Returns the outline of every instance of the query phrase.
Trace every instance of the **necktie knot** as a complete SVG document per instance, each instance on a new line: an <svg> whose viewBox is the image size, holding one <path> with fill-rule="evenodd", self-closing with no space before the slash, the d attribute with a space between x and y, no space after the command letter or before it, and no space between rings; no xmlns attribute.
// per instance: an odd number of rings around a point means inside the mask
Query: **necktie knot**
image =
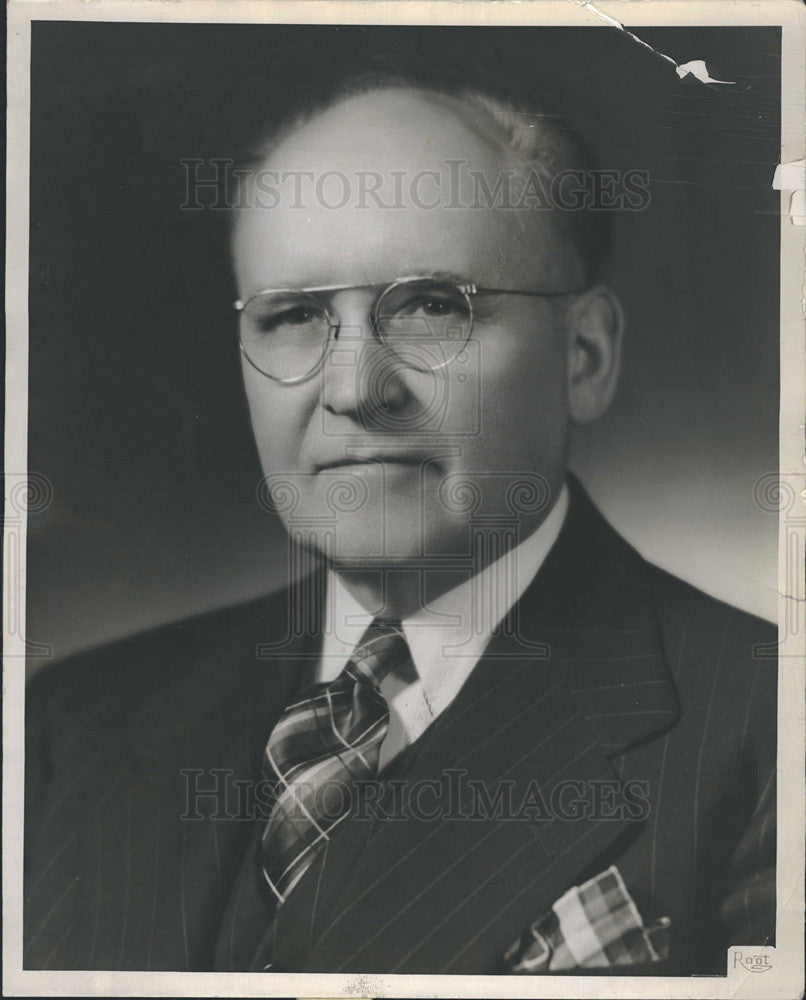
<svg viewBox="0 0 806 1000"><path fill-rule="evenodd" d="M408 661L410 657L409 649L400 623L376 619L367 628L355 649L345 669L369 681L377 689L387 675Z"/></svg>

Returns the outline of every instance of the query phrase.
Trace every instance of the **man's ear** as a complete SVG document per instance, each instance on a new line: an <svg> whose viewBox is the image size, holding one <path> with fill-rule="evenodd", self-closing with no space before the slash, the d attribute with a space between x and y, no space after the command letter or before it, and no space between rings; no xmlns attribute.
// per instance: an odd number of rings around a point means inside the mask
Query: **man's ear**
<svg viewBox="0 0 806 1000"><path fill-rule="evenodd" d="M568 391L569 413L572 423L584 424L595 420L605 412L613 397L619 373L624 317L622 308L615 294L605 286L595 286L577 297L570 307L567 316L568 354Z"/></svg>

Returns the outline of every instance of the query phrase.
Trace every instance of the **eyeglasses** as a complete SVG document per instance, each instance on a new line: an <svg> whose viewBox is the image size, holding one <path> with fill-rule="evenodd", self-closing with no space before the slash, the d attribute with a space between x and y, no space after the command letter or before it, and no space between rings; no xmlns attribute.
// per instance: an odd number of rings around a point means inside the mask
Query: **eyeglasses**
<svg viewBox="0 0 806 1000"><path fill-rule="evenodd" d="M542 291L481 287L449 277L415 276L396 280L382 289L373 302L370 325L376 338L405 365L420 371L432 371L442 368L455 359L470 338L473 325L472 297L487 294L502 294L555 297L579 293L580 288L561 291ZM269 289L258 292L244 301L236 300L232 306L240 315L239 339L241 352L252 367L268 378L283 384L297 384L309 378L322 366L331 338L338 340L341 323L319 296L375 286L331 285L304 289Z"/></svg>

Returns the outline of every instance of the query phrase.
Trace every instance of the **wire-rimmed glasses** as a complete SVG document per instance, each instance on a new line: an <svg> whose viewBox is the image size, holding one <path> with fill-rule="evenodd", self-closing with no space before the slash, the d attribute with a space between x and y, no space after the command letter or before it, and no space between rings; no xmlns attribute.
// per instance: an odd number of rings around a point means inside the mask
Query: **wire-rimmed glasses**
<svg viewBox="0 0 806 1000"><path fill-rule="evenodd" d="M455 359L470 338L473 326L472 297L481 294L513 294L551 297L572 294L582 290L542 291L480 287L452 277L419 275L397 279L381 289L371 308L371 325L374 336L405 365L420 371L433 371L442 368ZM251 366L266 377L283 384L296 384L310 378L322 365L331 340L339 339L340 322L323 298L337 292L373 286L333 285L301 289L266 289L232 305L240 315L239 341L242 353Z"/></svg>

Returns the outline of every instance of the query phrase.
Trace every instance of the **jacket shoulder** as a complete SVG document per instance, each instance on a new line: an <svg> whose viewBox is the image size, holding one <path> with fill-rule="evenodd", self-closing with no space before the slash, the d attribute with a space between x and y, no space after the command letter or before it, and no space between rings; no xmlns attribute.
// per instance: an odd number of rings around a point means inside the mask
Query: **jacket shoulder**
<svg viewBox="0 0 806 1000"><path fill-rule="evenodd" d="M248 692L265 666L259 655L260 643L271 642L288 624L286 590L250 602L202 614L142 632L50 664L33 677L26 688L25 705L26 780L39 787L57 761L67 762L91 751L113 735L138 732L138 725L148 732L179 735L189 719L237 691Z"/></svg>
<svg viewBox="0 0 806 1000"><path fill-rule="evenodd" d="M718 638L723 653L732 654L737 667L768 672L777 663L777 626L760 617L742 610L710 595L693 585L642 559L646 581L656 607L660 624L667 632L674 630L688 633L690 643L700 637Z"/></svg>
<svg viewBox="0 0 806 1000"><path fill-rule="evenodd" d="M269 642L287 626L287 592L282 591L252 601L161 626L55 662L40 670L27 685L25 700L26 831L36 831L36 818L48 789L59 774L70 780L110 741L158 746L183 741L192 719L203 720L205 711L229 697L248 702L265 665L259 658L259 643Z"/></svg>
<svg viewBox="0 0 806 1000"><path fill-rule="evenodd" d="M708 740L707 752L714 755L734 753L743 759L754 784L761 789L775 769L777 752L778 667L777 628L772 623L734 607L650 564L645 564L648 584L652 592L660 637L669 668L673 674L684 717L702 734L697 739Z"/></svg>
<svg viewBox="0 0 806 1000"><path fill-rule="evenodd" d="M574 483L578 523L594 565L602 567L603 579L618 597L610 597L611 603L640 607L650 616L679 699L681 709L694 739L698 728L724 741L726 753L729 745L741 751L752 745L752 752L763 757L762 769L774 768L777 724L777 626L718 599L646 560L640 553L607 522L578 483Z"/></svg>
<svg viewBox="0 0 806 1000"><path fill-rule="evenodd" d="M654 610L660 626L666 631L687 632L690 643L703 635L717 636L742 651L742 662L751 667L769 667L776 659L776 626L761 618L732 606L650 562L612 526L593 503L580 483L572 477L570 482L574 520L574 532L582 538L586 556L594 567L602 567L603 580L621 593L624 601L634 596L647 601Z"/></svg>
<svg viewBox="0 0 806 1000"><path fill-rule="evenodd" d="M26 687L26 706L35 706L56 699L61 713L80 714L90 701L97 705L100 699L111 696L130 704L130 699L157 681L201 668L213 659L219 665L229 652L230 659L242 661L241 649L254 647L261 640L270 641L285 620L288 592L284 590L243 603L199 614L125 637L53 662L34 675Z"/></svg>

